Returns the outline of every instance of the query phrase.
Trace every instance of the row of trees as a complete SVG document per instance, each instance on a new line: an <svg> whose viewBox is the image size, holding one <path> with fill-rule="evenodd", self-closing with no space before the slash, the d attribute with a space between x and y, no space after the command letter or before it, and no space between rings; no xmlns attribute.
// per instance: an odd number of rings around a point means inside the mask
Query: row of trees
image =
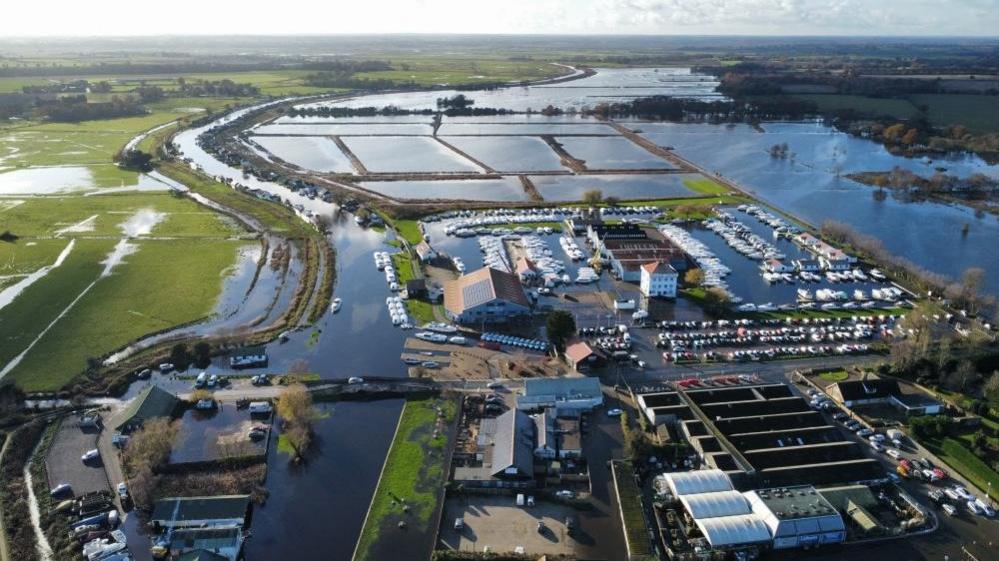
<svg viewBox="0 0 999 561"><path fill-rule="evenodd" d="M113 96L110 102L88 103L86 95L68 96L50 101L38 101L34 110L37 117L59 122L78 122L88 120L108 119L146 114L146 108L136 99L130 96Z"/></svg>

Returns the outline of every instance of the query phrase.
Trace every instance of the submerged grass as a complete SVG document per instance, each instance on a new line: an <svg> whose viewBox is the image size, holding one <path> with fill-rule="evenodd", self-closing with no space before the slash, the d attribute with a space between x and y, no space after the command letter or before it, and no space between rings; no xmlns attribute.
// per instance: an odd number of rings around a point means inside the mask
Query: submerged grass
<svg viewBox="0 0 999 561"><path fill-rule="evenodd" d="M26 391L49 391L61 388L86 369L90 358L102 356L146 334L202 318L212 313L224 277L223 272L233 265L241 242L213 240L145 240L136 242L139 248L107 277L99 279L89 292L79 300L72 310L51 328L8 376ZM74 290L66 291L62 301L74 299L103 268L90 254L90 262L81 268L91 275L73 274ZM50 310L53 319L65 306ZM50 319L34 326L39 332ZM25 302L40 302L39 298L25 298ZM107 245L114 245L116 240L108 240ZM27 343L22 340L17 352ZM60 272L53 281L65 276Z"/></svg>
<svg viewBox="0 0 999 561"><path fill-rule="evenodd" d="M444 460L449 432L447 428L454 417L457 407L453 400L438 398L416 398L407 400L400 417L399 423L355 551L354 561L367 560L374 544L382 537L382 533L394 527L397 521L404 520L410 533L432 534L431 518L446 476ZM404 506L408 507L408 513L403 510ZM438 434L437 426L442 427Z"/></svg>

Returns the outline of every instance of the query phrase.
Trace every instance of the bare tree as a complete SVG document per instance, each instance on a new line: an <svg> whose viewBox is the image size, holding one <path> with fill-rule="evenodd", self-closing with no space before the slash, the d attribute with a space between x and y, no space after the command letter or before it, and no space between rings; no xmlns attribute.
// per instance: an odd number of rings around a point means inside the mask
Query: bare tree
<svg viewBox="0 0 999 561"><path fill-rule="evenodd" d="M311 395L303 384L293 384L282 391L277 402L277 412L284 422L283 429L283 435L292 447L295 453L295 460L300 460L311 442L313 423L318 417Z"/></svg>

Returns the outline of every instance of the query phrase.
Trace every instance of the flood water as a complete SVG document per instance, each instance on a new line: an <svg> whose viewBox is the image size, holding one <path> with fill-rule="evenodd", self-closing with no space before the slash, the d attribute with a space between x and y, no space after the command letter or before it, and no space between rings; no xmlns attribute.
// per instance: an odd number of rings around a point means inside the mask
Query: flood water
<svg viewBox="0 0 999 561"><path fill-rule="evenodd" d="M253 141L275 156L290 164L306 169L320 172L351 173L355 171L349 159L331 139L324 137L278 137L254 136Z"/></svg>
<svg viewBox="0 0 999 561"><path fill-rule="evenodd" d="M890 195L880 202L873 197L874 189L837 175L858 171L890 170L896 165L925 174L932 174L935 166L947 167L949 173L965 176L976 171L999 177L999 166L989 166L974 156L962 156L930 163L893 156L873 142L852 137L820 124L806 123L763 124L765 132L761 133L747 126L724 126L693 124L641 124L646 136L661 145L675 147L679 154L740 183L756 196L817 226L830 219L847 223L864 233L878 237L890 251L935 272L957 278L967 267L982 267L987 273L983 286L989 293L999 293L999 255L992 249L999 236L999 217L987 214L979 218L969 208L929 202L907 202ZM796 156L794 161L771 159L766 150L774 144L785 142ZM970 226L966 236L961 231L965 224Z"/></svg>
<svg viewBox="0 0 999 561"><path fill-rule="evenodd" d="M360 182L359 185L367 189L393 198L404 199L438 199L492 201L524 201L528 199L519 180L513 176L497 179L425 180L381 181Z"/></svg>
<svg viewBox="0 0 999 561"><path fill-rule="evenodd" d="M499 172L538 171L569 171L562 166L559 158L541 138L528 136L468 136L464 137L448 137L445 141Z"/></svg>
<svg viewBox="0 0 999 561"><path fill-rule="evenodd" d="M674 165L640 147L630 140L622 137L604 138L582 137L558 137L557 140L569 154L580 160L584 160L587 168L593 170L611 169L615 170L634 169L675 169Z"/></svg>
<svg viewBox="0 0 999 561"><path fill-rule="evenodd" d="M360 160L369 171L376 172L482 172L480 168L431 138L425 137L401 137L344 137L343 141Z"/></svg>
<svg viewBox="0 0 999 561"><path fill-rule="evenodd" d="M33 167L16 169L0 173L0 195L44 195L93 190L98 188L93 172L88 166L52 166L50 167ZM149 191L162 191L168 189L168 186L144 174L138 174L136 183L118 188L108 188L108 193L112 190Z"/></svg>

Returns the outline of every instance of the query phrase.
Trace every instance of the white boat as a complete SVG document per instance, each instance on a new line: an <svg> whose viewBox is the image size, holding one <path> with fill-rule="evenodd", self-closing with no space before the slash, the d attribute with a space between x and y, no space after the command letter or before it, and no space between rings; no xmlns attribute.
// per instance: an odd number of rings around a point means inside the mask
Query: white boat
<svg viewBox="0 0 999 561"><path fill-rule="evenodd" d="M872 269L867 273L876 280L883 281L887 278L885 276L879 269Z"/></svg>
<svg viewBox="0 0 999 561"><path fill-rule="evenodd" d="M342 299L338 297L332 300L331 307L331 311L332 313L336 313L341 309L342 303Z"/></svg>
<svg viewBox="0 0 999 561"><path fill-rule="evenodd" d="M865 292L863 290L857 289L853 291L853 296L854 300L863 301L863 300L867 300L867 296Z"/></svg>
<svg viewBox="0 0 999 561"><path fill-rule="evenodd" d="M442 334L430 332L419 332L415 334L415 337L421 340L437 343L444 343L448 340L447 336Z"/></svg>
<svg viewBox="0 0 999 561"><path fill-rule="evenodd" d="M805 289L798 289L797 292L798 299L807 301L812 299L812 294L809 290Z"/></svg>
<svg viewBox="0 0 999 561"><path fill-rule="evenodd" d="M746 303L738 306L737 310L741 312L753 312L757 310L756 304L750 303Z"/></svg>

